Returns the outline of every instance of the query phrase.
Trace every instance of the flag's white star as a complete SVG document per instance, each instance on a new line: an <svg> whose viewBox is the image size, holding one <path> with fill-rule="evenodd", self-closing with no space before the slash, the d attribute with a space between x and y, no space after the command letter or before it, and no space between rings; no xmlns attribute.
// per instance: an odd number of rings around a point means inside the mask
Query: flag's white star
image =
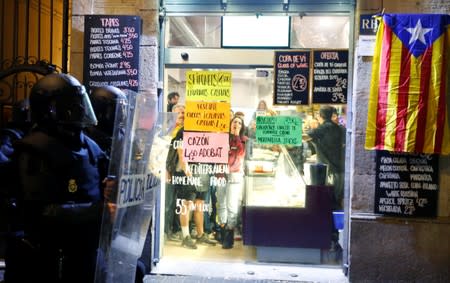
<svg viewBox="0 0 450 283"><path fill-rule="evenodd" d="M421 41L425 46L426 44L426 43L424 35L434 29L430 28L423 28L421 23L420 18L414 28L406 28L406 29L411 35L411 39L410 37L409 44L410 44L417 40Z"/></svg>

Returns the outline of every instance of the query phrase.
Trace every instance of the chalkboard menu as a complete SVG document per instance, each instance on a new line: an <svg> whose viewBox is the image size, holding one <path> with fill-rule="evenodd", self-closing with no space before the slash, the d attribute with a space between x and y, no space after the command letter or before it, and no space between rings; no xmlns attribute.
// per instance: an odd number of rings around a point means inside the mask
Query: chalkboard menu
<svg viewBox="0 0 450 283"><path fill-rule="evenodd" d="M313 53L314 64L313 62L313 94L312 99L313 103L326 104L347 104L348 68L348 50L315 50Z"/></svg>
<svg viewBox="0 0 450 283"><path fill-rule="evenodd" d="M87 89L108 85L116 86L121 89L129 89L137 92L139 87L138 75L139 65L139 42L141 21L139 17L135 16L99 15L90 15L85 17L84 50L84 84Z"/></svg>
<svg viewBox="0 0 450 283"><path fill-rule="evenodd" d="M274 105L308 105L309 91L310 57L310 51L275 51L275 72L274 95Z"/></svg>
<svg viewBox="0 0 450 283"><path fill-rule="evenodd" d="M437 212L438 184L438 155L431 155L399 153L392 153L385 151L377 151L376 156L375 213L390 215L405 216L428 217L435 217Z"/></svg>

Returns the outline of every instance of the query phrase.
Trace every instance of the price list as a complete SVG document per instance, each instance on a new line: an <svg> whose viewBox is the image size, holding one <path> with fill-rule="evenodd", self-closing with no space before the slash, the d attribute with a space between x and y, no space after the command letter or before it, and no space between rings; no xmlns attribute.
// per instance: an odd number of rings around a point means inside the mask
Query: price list
<svg viewBox="0 0 450 283"><path fill-rule="evenodd" d="M138 16L96 15L85 16L84 59L84 83L87 89L109 85L117 87L121 89L129 89L137 92L139 87L138 73L139 67L139 44L141 20Z"/></svg>
<svg viewBox="0 0 450 283"><path fill-rule="evenodd" d="M274 95L274 105L308 105L309 89L310 59L310 51L275 51L275 72Z"/></svg>
<svg viewBox="0 0 450 283"><path fill-rule="evenodd" d="M377 151L376 163L375 204L375 213L390 215L405 216L413 216L432 217L436 216L437 209L438 187L438 155L426 155L399 153L392 153L385 151Z"/></svg>
<svg viewBox="0 0 450 283"><path fill-rule="evenodd" d="M348 75L348 50L315 50L313 53L314 64L313 62L313 103L339 104L343 104L347 103Z"/></svg>

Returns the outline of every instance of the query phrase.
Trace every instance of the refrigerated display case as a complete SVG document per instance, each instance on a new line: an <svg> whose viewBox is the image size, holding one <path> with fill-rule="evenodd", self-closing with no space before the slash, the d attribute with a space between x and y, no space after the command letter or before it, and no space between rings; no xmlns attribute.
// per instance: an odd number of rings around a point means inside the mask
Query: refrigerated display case
<svg viewBox="0 0 450 283"><path fill-rule="evenodd" d="M285 146L280 146L280 151L271 153L266 150L258 151L253 150L253 154L246 162L246 178L245 197L243 211L243 237L244 245L256 246L258 261L294 262L307 263L321 263L321 249L329 248L331 242L332 224L332 212L331 208L332 194L332 187L328 186L306 185L303 176L294 164Z"/></svg>
<svg viewBox="0 0 450 283"><path fill-rule="evenodd" d="M304 207L305 203L305 184L302 176L295 166L285 146L278 146L279 151L275 151L267 149L254 148L251 156L246 161L246 193L245 206L278 207Z"/></svg>

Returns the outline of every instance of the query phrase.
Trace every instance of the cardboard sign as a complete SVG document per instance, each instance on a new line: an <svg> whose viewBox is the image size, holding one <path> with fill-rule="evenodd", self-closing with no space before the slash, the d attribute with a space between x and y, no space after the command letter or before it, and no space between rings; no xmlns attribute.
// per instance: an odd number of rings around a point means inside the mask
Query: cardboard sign
<svg viewBox="0 0 450 283"><path fill-rule="evenodd" d="M258 143L263 144L275 144L298 145L302 145L302 122L300 118L295 116L257 116L256 119L256 139Z"/></svg>
<svg viewBox="0 0 450 283"><path fill-rule="evenodd" d="M229 132L230 114L230 104L226 102L208 102L190 101L186 102L185 116L184 127L186 131L219 132Z"/></svg>
<svg viewBox="0 0 450 283"><path fill-rule="evenodd" d="M186 101L219 101L230 102L231 95L232 79L231 72L217 71L186 71Z"/></svg>
<svg viewBox="0 0 450 283"><path fill-rule="evenodd" d="M189 162L204 163L228 163L229 139L229 133L220 133L198 132L184 132L183 139L183 148L185 160Z"/></svg>

